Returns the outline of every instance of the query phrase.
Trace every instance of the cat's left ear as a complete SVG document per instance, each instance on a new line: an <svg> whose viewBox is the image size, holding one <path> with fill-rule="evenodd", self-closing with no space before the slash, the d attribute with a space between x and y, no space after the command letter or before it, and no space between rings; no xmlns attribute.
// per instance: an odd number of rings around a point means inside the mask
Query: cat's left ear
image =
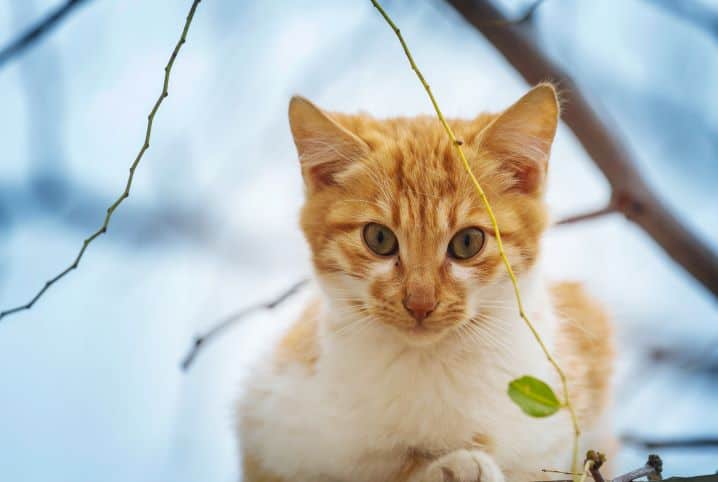
<svg viewBox="0 0 718 482"><path fill-rule="evenodd" d="M532 89L514 104L497 117L483 131L480 140L480 149L488 155L500 161L504 167L510 171L513 177L513 183L511 188L527 194L540 194L545 181L551 146L556 132L560 110L559 103L555 88L550 83L542 83Z"/></svg>
<svg viewBox="0 0 718 482"><path fill-rule="evenodd" d="M290 101L289 110L290 125L296 147L298 152L304 179L307 186L310 190L315 190L337 183L337 175L348 168L350 164L366 155L369 149L366 143L347 129L342 126L306 99L295 95Z"/></svg>

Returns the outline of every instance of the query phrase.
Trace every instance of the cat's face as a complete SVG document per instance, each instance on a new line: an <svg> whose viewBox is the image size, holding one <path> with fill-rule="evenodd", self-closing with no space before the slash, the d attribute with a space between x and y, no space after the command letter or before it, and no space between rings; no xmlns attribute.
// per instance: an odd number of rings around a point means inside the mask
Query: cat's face
<svg viewBox="0 0 718 482"><path fill-rule="evenodd" d="M499 254L495 235L488 215L455 150L437 119L430 117L378 120L365 115L325 114L303 98L293 98L290 107L290 121L308 193L300 222L311 247L314 265L322 285L336 308L345 312L346 323L375 323L386 325L412 345L433 344L451 330L467 323L478 323L496 309L508 309L511 293L506 288L509 280ZM450 122L496 214L507 256L519 277L534 264L547 219L542 194L550 147L556 130L558 106L554 89L548 85L539 85L501 115L484 115L472 120Z"/></svg>

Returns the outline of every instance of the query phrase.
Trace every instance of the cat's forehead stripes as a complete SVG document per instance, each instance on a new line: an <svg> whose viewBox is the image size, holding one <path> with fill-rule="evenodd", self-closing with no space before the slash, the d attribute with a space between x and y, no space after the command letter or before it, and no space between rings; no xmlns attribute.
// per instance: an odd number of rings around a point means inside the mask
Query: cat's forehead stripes
<svg viewBox="0 0 718 482"><path fill-rule="evenodd" d="M462 268L453 271L454 279L487 281L497 276L501 266L490 218L451 142L436 119L428 116L407 118L377 119L367 115L325 114L301 101L290 117L307 187L307 201L302 213L302 225L312 249L313 259L319 271L348 274L352 278L382 285L378 293L393 287L401 291L401 280L416 266L433 266L447 291L452 285L452 270L446 266L458 263ZM545 165L556 122L555 95L544 88L537 91L500 115L483 114L473 119L448 121L463 144L469 163L493 207L511 263L519 271L529 268L536 260L541 235L546 226L546 214L539 186L533 183L543 181L542 171L532 177L525 173ZM447 246L458 230L477 226L487 234L487 240L479 256L461 262L447 258ZM386 225L397 237L399 248L395 264L371 252L362 238L363 227L370 221ZM544 139L543 145L531 144L533 138ZM383 279L390 275L394 281Z"/></svg>

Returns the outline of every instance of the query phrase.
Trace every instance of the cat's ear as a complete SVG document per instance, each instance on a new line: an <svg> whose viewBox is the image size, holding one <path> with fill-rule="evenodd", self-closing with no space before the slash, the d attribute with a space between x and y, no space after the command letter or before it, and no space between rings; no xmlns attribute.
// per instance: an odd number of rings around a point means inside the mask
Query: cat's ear
<svg viewBox="0 0 718 482"><path fill-rule="evenodd" d="M298 96L293 96L289 105L289 121L294 140L298 153L305 182L310 191L336 183L336 176L368 152L368 147L365 142L335 121L305 98Z"/></svg>
<svg viewBox="0 0 718 482"><path fill-rule="evenodd" d="M514 104L497 117L482 132L480 140L480 150L503 163L504 168L509 170L513 176L514 182L511 188L529 194L541 193L545 181L551 147L556 131L560 109L557 95L554 87L548 83L542 83L532 89Z"/></svg>

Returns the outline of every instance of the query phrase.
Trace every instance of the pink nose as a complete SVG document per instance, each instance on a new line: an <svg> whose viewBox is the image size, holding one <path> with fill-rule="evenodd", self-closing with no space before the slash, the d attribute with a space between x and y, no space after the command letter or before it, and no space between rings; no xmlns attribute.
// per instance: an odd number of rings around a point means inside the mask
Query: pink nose
<svg viewBox="0 0 718 482"><path fill-rule="evenodd" d="M420 323L430 315L438 304L433 296L426 296L420 293L418 294L409 294L404 301L404 306L415 319Z"/></svg>

